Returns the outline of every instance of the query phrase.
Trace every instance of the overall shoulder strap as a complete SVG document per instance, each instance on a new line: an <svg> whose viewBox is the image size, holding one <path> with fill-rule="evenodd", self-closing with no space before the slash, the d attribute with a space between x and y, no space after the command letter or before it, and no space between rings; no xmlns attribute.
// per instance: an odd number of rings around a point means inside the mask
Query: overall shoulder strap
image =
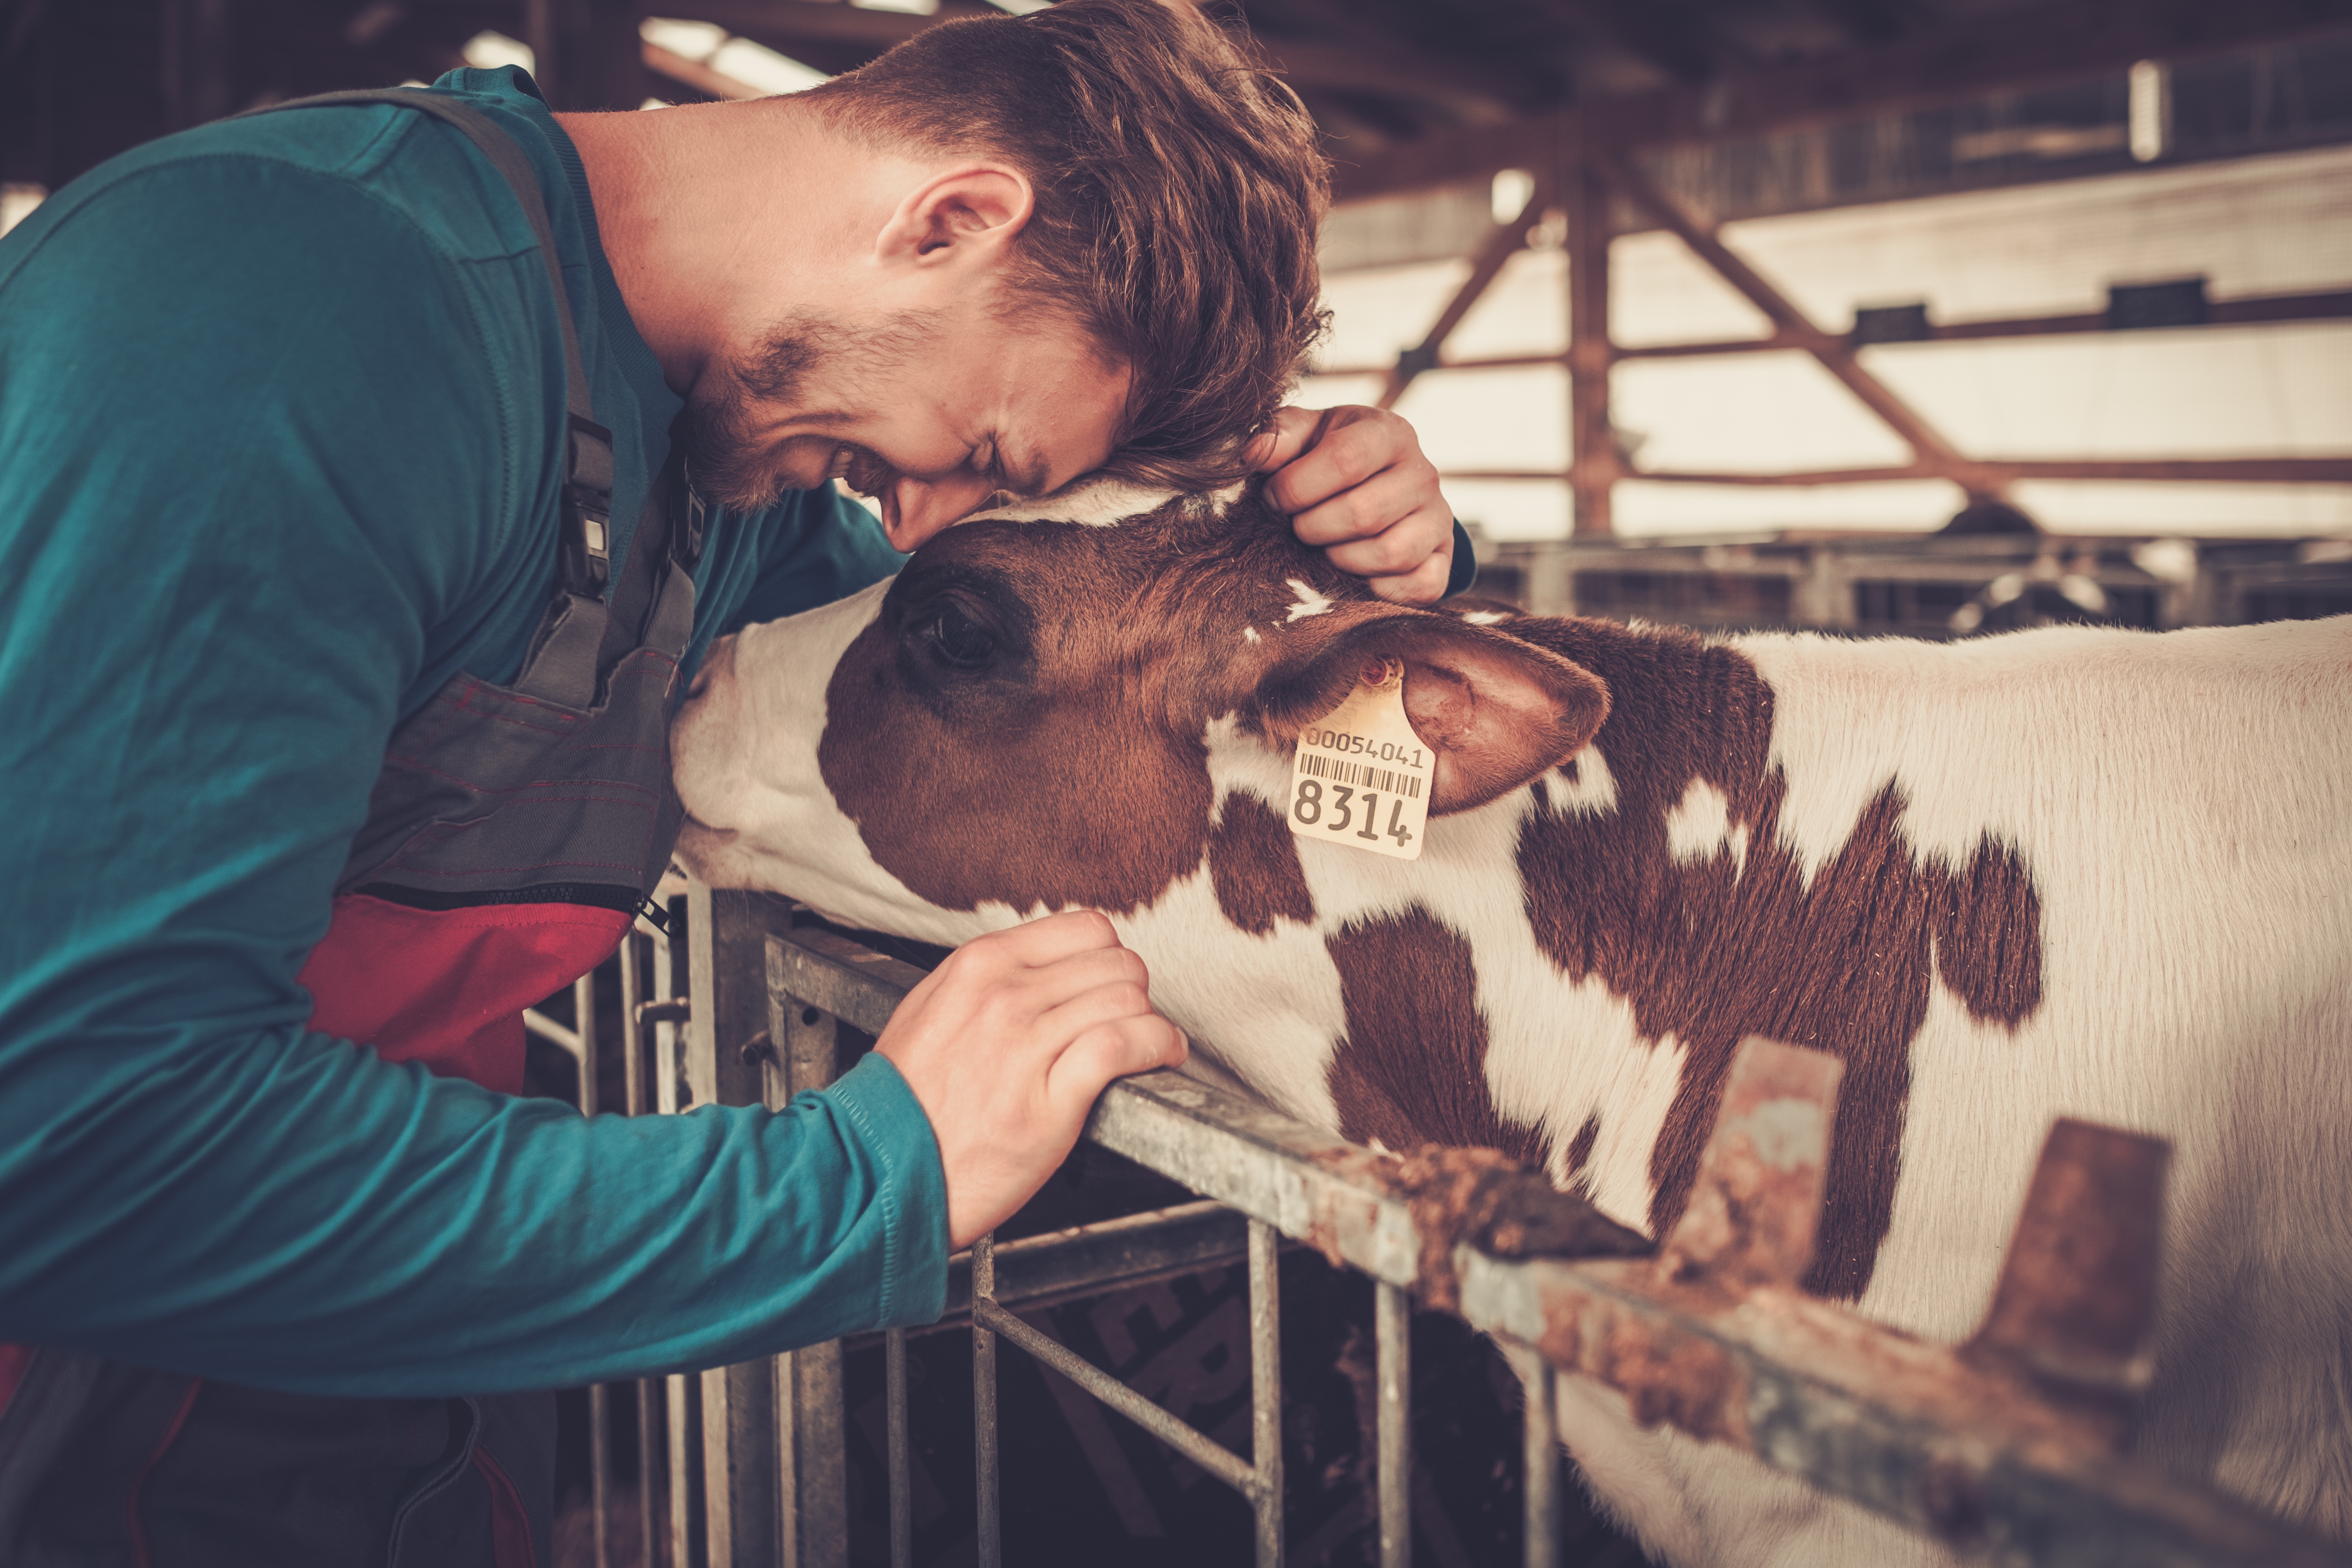
<svg viewBox="0 0 2352 1568"><path fill-rule="evenodd" d="M559 556L561 596L543 623L518 688L548 687L541 694L573 706L587 706L596 685L595 661L607 617L603 595L609 577L610 521L614 465L610 431L596 421L575 323L576 310L565 284L542 189L527 154L488 114L440 94L414 88L335 91L247 110L254 114L303 108L387 104L412 109L441 120L467 136L510 186L530 226L558 304L567 376L567 426Z"/></svg>

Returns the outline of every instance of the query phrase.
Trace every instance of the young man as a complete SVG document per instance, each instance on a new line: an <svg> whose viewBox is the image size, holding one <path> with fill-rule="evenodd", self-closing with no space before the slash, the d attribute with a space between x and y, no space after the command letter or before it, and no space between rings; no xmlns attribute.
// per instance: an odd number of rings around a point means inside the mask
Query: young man
<svg viewBox="0 0 2352 1568"><path fill-rule="evenodd" d="M548 1533L551 1402L515 1393L730 1362L940 1311L947 1255L1012 1212L1059 1162L1108 1078L1181 1059L1182 1039L1148 1007L1148 977L1097 916L1064 914L970 945L909 1001L868 1062L790 1109L586 1121L520 1088L520 1009L608 953L677 831L662 730L683 679L719 632L853 592L994 493L1042 494L1101 466L1189 485L1261 469L1307 539L1394 597L1434 598L1448 576L1453 525L1408 429L1366 409L1323 420L1276 405L1320 321L1313 247L1324 179L1305 114L1197 16L1142 0L1075 0L1036 16L938 27L864 72L795 99L606 116L551 116L519 72L456 72L419 104L314 105L226 122L142 147L63 190L0 247L0 857L20 907L0 930L0 1561L478 1563ZM836 476L877 499L881 526L831 489Z"/></svg>

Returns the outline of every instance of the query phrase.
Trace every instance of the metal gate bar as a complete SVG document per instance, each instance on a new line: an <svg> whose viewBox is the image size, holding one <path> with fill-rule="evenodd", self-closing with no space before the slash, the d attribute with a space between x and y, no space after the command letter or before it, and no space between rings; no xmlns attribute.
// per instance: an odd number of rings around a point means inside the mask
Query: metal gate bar
<svg viewBox="0 0 2352 1568"><path fill-rule="evenodd" d="M1528 1378L1528 1449L1547 1457L1528 1470L1529 1563L1555 1561L1557 1489L1549 1375L1554 1369L1593 1378L1624 1393L1637 1418L1742 1448L1764 1462L1938 1539L2024 1563L2074 1565L2344 1564L2346 1556L2232 1500L2116 1456L2115 1428L2095 1414L2126 1388L2070 1387L2032 1373L2040 1351L2057 1361L2075 1345L2005 1342L1996 1331L2005 1321L2046 1327L2064 1318L2066 1281L2017 1267L2014 1246L1987 1326L1962 1353L1918 1342L1794 1289L1809 1258L1834 1104L1836 1064L1829 1058L1755 1039L1742 1046L1685 1221L1652 1258L1501 1258L1448 1215L1433 1212L1398 1163L1171 1071L1114 1082L1091 1114L1085 1137L1245 1214L1263 1227L1269 1281L1274 1230L1433 1303L1548 1364ZM2117 1198L2116 1174L2147 1167L2147 1141L2062 1122L2044 1158L2019 1229L2097 1258L2146 1229L2146 1285L2152 1280L2152 1192ZM765 967L772 994L877 1035L920 971L821 931L771 931ZM1055 1359L1063 1349L992 1302L992 1268L974 1249L975 1340L1001 1333L1080 1381ZM1762 1163L1746 1112L1783 1107L1810 1099L1818 1136ZM983 1488L982 1516L994 1526L993 1488Z"/></svg>
<svg viewBox="0 0 2352 1568"><path fill-rule="evenodd" d="M673 977L666 938L647 928L625 933L617 952L625 1115L648 1113L645 1030L648 1025L672 1024L684 1015L685 1004L666 995ZM572 1058L577 1072L577 1104L584 1118L599 1114L600 1042L595 971L575 981L572 993L573 1025L569 1027L531 1008L522 1014L526 1031L553 1043ZM589 1519L593 1568L610 1568L613 1470L610 1436L611 1385L594 1384L587 1388L590 1475ZM656 1489L650 1471L656 1423L654 1379L636 1379L628 1384L637 1430L640 1473L638 1491L639 1562L646 1568L656 1568ZM646 961L652 956L666 999L649 1004L641 1002Z"/></svg>
<svg viewBox="0 0 2352 1568"><path fill-rule="evenodd" d="M1409 1568L1411 1554L1410 1522L1410 1298L1402 1288L1384 1281L1375 1281L1376 1472L1381 1568Z"/></svg>
<svg viewBox="0 0 2352 1568"><path fill-rule="evenodd" d="M1279 1568L1282 1560L1283 1490L1280 1441L1279 1315L1276 1232L1267 1224L1251 1220L1248 1234L1254 1461L1246 1460L1008 1310L993 1299L993 1237L982 1237L972 1248L976 1447L981 1568L996 1568L1002 1561L993 1340L1001 1335L1130 1420L1251 1501L1259 1568Z"/></svg>

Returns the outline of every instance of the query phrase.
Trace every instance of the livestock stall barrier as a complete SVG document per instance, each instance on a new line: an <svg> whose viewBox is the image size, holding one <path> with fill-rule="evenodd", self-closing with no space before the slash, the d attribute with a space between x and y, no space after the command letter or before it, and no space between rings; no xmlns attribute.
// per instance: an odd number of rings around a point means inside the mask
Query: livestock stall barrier
<svg viewBox="0 0 2352 1568"><path fill-rule="evenodd" d="M951 1263L948 1315L971 1323L979 1563L999 1564L995 1371L999 1341L1035 1357L1248 1500L1260 1568L1284 1562L1276 1247L1287 1237L1375 1281L1378 1539L1381 1568L1409 1562L1408 1299L1454 1314L1500 1344L1525 1387L1525 1563L1557 1568L1561 1475L1554 1431L1555 1375L1591 1378L1622 1393L1637 1418L1745 1450L1768 1466L1995 1563L2090 1566L2352 1565L2352 1555L2122 1454L2145 1363L2167 1152L2161 1142L2063 1120L2050 1131L1982 1326L1960 1347L1928 1344L1796 1289L1811 1258L1841 1067L1832 1058L1755 1039L1740 1047L1685 1216L1654 1250L1497 1154L1450 1150L1402 1160L1358 1146L1174 1071L1115 1082L1092 1112L1084 1138L1188 1187L1204 1200L999 1246L987 1237ZM744 1364L592 1391L593 1561L690 1568L845 1568L849 1556L841 1342ZM641 921L620 954L622 1045L629 1113L669 1113L706 1102L778 1106L844 1071L843 1034L877 1035L922 970L822 929L796 925L786 900L695 886L667 906L682 944ZM1234 1261L1247 1261L1252 1458L1234 1453L1015 1315L1013 1308ZM889 1563L912 1568L906 1332L886 1335ZM634 1399L641 1462L634 1510L618 1506L605 1426L610 1394ZM583 981L572 1028L533 1015L530 1027L574 1055L591 1114L598 1050L593 982Z"/></svg>

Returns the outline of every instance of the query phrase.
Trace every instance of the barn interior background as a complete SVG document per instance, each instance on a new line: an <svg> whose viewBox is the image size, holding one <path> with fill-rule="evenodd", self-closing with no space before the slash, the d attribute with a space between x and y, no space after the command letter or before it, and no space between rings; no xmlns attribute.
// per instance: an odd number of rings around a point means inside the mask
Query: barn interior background
<svg viewBox="0 0 2352 1568"><path fill-rule="evenodd" d="M1235 5L1326 131L1339 196L1323 246L1334 330L1304 387L1307 403L1383 402L1412 418L1481 544L1484 592L1529 605L1716 626L1803 625L1947 637L2061 618L2168 626L2352 612L2352 0L1249 0ZM79 173L141 141L256 105L327 89L427 80L457 64L528 64L556 107L626 109L796 90L942 20L1038 9L1046 0L0 0L0 231ZM1005 1375L1006 1542L1015 1562L1242 1561L1249 1510L1174 1456L1026 1363ZM1293 1563L1369 1562L1370 1286L1300 1252L1284 1258ZM1517 1554L1516 1384L1457 1323L1415 1320L1415 1561L1450 1566ZM1240 1270L1221 1267L1036 1309L1056 1331L1213 1434L1248 1419ZM920 1562L973 1560L968 1407L916 1459ZM853 1559L880 1563L879 1350L852 1344L845 1368ZM1182 1198L1108 1155L1083 1153L1007 1237ZM918 1341L915 1404L969 1402L967 1339ZM625 1401L605 1401L605 1462L618 1483L639 1473L639 1426ZM1571 1563L1636 1563L1631 1546L1582 1518L1563 1544ZM670 1534L625 1527L604 1543L608 1562L675 1557ZM571 1406L569 1470L584 1490L590 1465L586 1396ZM570 1058L551 1043L536 1065L546 1092L577 1095ZM550 1042L593 1022L551 1002ZM589 1561L575 1514L565 1560Z"/></svg>

